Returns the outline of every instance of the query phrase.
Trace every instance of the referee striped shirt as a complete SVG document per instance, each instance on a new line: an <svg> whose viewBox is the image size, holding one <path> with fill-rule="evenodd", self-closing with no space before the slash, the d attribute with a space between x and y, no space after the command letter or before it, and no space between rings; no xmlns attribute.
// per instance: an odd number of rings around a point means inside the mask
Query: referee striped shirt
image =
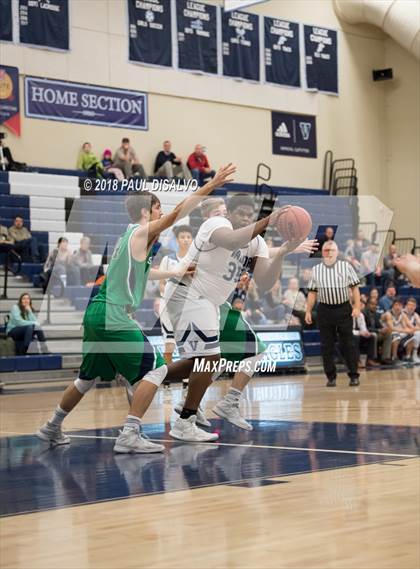
<svg viewBox="0 0 420 569"><path fill-rule="evenodd" d="M360 284L359 278L351 264L346 261L338 260L330 267L323 262L313 268L312 272L312 276L308 286L309 291L317 292L317 297L319 302L330 305L338 305L349 301L349 287L353 287Z"/></svg>

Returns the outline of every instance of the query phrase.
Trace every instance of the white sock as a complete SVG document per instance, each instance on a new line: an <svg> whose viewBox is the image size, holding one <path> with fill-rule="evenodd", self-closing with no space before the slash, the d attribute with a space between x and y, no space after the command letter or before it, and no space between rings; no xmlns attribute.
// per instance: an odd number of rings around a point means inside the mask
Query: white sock
<svg viewBox="0 0 420 569"><path fill-rule="evenodd" d="M51 425L56 427L60 427L64 419L68 414L68 412L63 410L58 404L54 412L54 413L48 422Z"/></svg>
<svg viewBox="0 0 420 569"><path fill-rule="evenodd" d="M225 401L231 404L234 403L239 403L240 399L243 393L239 390L231 387L228 391L224 398Z"/></svg>
<svg viewBox="0 0 420 569"><path fill-rule="evenodd" d="M139 431L141 426L141 419L135 416L131 415L127 415L126 421L124 425L123 432L125 434L132 431L133 430L135 430Z"/></svg>

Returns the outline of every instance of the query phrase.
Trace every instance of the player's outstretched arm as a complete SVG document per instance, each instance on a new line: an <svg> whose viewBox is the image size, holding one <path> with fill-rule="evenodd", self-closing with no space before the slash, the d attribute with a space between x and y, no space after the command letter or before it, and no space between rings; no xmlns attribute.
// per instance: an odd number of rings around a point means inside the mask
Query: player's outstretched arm
<svg viewBox="0 0 420 569"><path fill-rule="evenodd" d="M199 204L203 197L207 196L216 188L233 181L233 176L236 171L236 167L231 163L220 168L214 177L192 195L182 201L168 214L163 215L160 219L149 223L147 227L149 241L154 238L166 229L170 227L179 219L188 215Z"/></svg>
<svg viewBox="0 0 420 569"><path fill-rule="evenodd" d="M264 292L270 290L281 276L282 268L282 263L285 256L300 246L301 241L298 240L284 242L280 247L276 248L276 252L274 256L269 258L257 257L257 258L253 272L253 276L260 291Z"/></svg>
<svg viewBox="0 0 420 569"><path fill-rule="evenodd" d="M277 210L268 216L243 228L233 230L227 227L223 227L216 230L212 233L210 240L213 243L217 246L230 250L235 250L244 247L254 238L265 231L268 225L275 222L279 216L284 214L292 206L288 205Z"/></svg>

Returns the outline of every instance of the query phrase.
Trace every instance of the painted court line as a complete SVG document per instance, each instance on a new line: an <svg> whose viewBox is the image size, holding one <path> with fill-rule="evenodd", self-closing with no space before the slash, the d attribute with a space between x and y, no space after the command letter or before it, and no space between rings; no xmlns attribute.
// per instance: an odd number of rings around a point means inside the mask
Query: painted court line
<svg viewBox="0 0 420 569"><path fill-rule="evenodd" d="M380 456L408 458L417 458L419 455L395 453L389 453L365 451L358 451L331 449L312 449L305 447L274 446L272 445L253 445L217 442L212 442L208 443L204 442L200 442L199 445L238 447L245 447L259 449L290 450L293 451L319 452L342 454L363 455ZM98 435L77 435L71 434L69 438L92 439L115 440L117 437ZM5 435L19 435L24 436L31 435L34 433L20 433L12 431L1 431L0 434ZM149 437L151 441L155 441L161 443L169 443L182 442L175 439L154 439Z"/></svg>

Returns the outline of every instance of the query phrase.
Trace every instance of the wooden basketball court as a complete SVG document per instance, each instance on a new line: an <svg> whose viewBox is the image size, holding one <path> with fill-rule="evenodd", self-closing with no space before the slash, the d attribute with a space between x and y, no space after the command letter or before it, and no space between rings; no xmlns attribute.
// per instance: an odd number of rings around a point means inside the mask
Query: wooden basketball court
<svg viewBox="0 0 420 569"><path fill-rule="evenodd" d="M344 374L339 376L337 389L325 389L323 375L255 378L247 392L245 416L253 420L254 431L247 433L221 422L210 411L230 383L225 379L212 386L205 401L214 429L220 431L220 443L192 445L172 441L167 434L172 405L181 397L181 387L172 388L172 404L159 392L144 429L151 438L165 440L165 455L115 456L112 451L113 441L126 413L125 394L121 388L95 389L65 422L65 429L74 435L70 447L50 449L31 435L48 416L59 396L58 386L34 385L23 392L10 388L0 397L2 458L0 471L2 499L1 540L1 568L137 568L141 567L264 568L385 568L416 569L419 565L419 515L420 473L418 455L419 442L419 368L362 373L360 388L349 388Z"/></svg>

